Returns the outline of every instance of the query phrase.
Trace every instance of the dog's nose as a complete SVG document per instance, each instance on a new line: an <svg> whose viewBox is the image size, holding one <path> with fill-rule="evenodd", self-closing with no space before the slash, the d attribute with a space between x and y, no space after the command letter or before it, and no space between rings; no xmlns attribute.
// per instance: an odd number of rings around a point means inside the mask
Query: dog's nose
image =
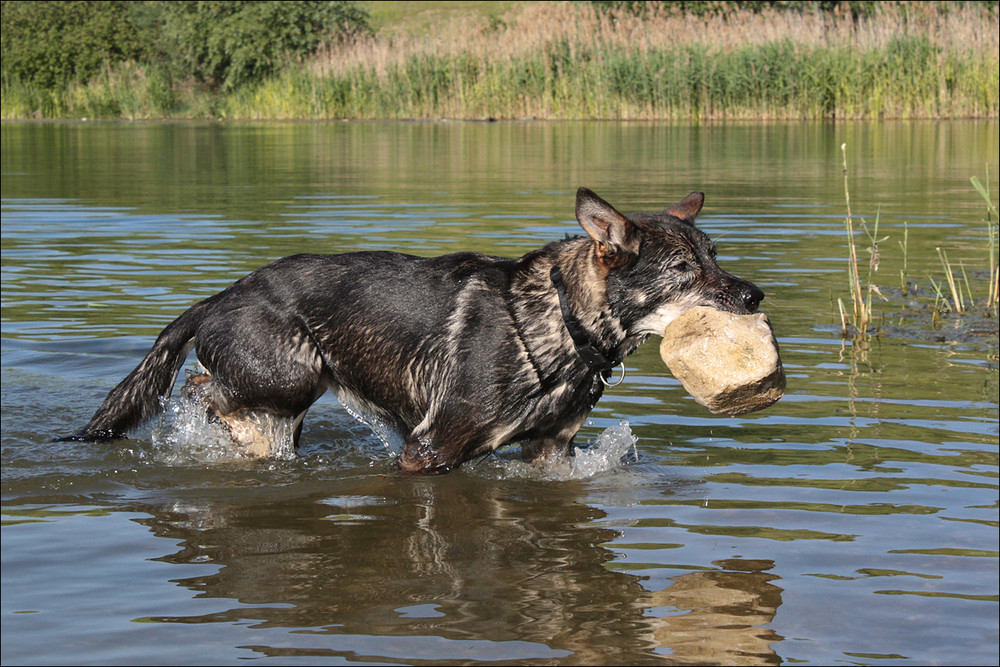
<svg viewBox="0 0 1000 667"><path fill-rule="evenodd" d="M765 297L764 292L755 285L747 282L741 286L741 297L745 306L750 313L756 312L761 302Z"/></svg>

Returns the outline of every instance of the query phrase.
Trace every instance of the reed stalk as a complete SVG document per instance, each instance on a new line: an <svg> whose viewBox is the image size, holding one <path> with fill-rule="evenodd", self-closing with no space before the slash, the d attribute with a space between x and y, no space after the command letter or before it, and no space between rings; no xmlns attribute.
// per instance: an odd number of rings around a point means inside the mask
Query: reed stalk
<svg viewBox="0 0 1000 667"><path fill-rule="evenodd" d="M953 306L953 311L960 313L964 312L964 305L960 290L956 289L956 284L951 265L947 257L947 253L943 251L939 246L936 250L944 270L946 279L951 293Z"/></svg>
<svg viewBox="0 0 1000 667"><path fill-rule="evenodd" d="M845 225L847 234L848 250L848 285L852 300L853 324L858 335L863 336L867 333L870 312L866 306L859 275L857 252L853 219L851 210L846 149L846 143L842 143L841 147L843 158L843 170L846 211ZM842 334L847 336L848 330L847 319L842 316Z"/></svg>
<svg viewBox="0 0 1000 667"><path fill-rule="evenodd" d="M908 266L908 223L904 221L903 241L897 242L902 251L903 265L900 271L901 294L905 297L908 293L908 288L906 279L906 275Z"/></svg>
<svg viewBox="0 0 1000 667"><path fill-rule="evenodd" d="M971 183L984 200L986 204L986 218L988 241L988 259L989 265L988 282L988 295L985 308L996 311L1000 297L1000 268L997 264L997 241L998 231L996 221L997 215L997 208L988 191L989 171L987 166L986 176L987 186L983 185L975 175L970 178Z"/></svg>
<svg viewBox="0 0 1000 667"><path fill-rule="evenodd" d="M940 285L936 282L932 276L928 274L928 279L935 293L935 301L932 310L932 325L936 325L940 320L940 308L939 306L941 303L948 304L947 298L945 296Z"/></svg>

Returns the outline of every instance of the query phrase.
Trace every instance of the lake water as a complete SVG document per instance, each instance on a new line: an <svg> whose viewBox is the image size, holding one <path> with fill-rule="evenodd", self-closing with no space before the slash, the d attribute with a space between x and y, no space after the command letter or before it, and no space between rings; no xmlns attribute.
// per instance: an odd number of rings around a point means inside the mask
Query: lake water
<svg viewBox="0 0 1000 667"><path fill-rule="evenodd" d="M944 282L938 247L964 266L975 299L986 297L989 247L985 207L968 178L986 179L997 202L998 122L957 122L684 126L637 123L2 124L2 660L4 664L232 664L245 659L287 664L997 664L998 629L998 347L996 318L979 312L935 317L931 281ZM403 478L392 473L394 453L327 395L310 411L297 457L266 462L236 461L176 402L130 440L107 444L50 442L83 426L109 390L136 365L162 327L193 303L273 259L293 253L388 249L426 255L466 250L513 256L577 231L572 205L577 187L588 186L626 212L662 209L695 189L707 193L700 224L717 242L723 267L763 287L789 381L785 398L765 411L734 418L713 415L693 401L662 364L653 340L627 360L627 381L605 393L577 440L582 449L573 467L538 471L507 451L439 478ZM848 301L841 144L845 142L854 221L879 222L879 330L865 345L842 339L836 300ZM901 286L906 230L906 296Z"/></svg>

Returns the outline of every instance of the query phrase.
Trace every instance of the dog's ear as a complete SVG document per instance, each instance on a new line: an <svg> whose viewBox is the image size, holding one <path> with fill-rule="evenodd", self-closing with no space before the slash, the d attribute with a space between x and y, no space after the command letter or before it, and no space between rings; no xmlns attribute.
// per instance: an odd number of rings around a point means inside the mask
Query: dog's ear
<svg viewBox="0 0 1000 667"><path fill-rule="evenodd" d="M680 202L666 209L665 213L686 222L693 224L695 218L702 208L704 203L704 194L700 192L693 192L688 195Z"/></svg>
<svg viewBox="0 0 1000 667"><path fill-rule="evenodd" d="M633 224L613 207L588 188L580 188L577 193L576 202L576 216L580 225L594 241L599 259L606 268L614 268L633 261L639 250L638 235Z"/></svg>

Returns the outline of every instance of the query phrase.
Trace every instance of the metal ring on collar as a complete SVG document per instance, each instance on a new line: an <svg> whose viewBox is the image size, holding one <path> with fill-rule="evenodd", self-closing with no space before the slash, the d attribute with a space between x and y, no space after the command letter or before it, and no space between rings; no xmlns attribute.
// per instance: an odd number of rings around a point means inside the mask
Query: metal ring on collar
<svg viewBox="0 0 1000 667"><path fill-rule="evenodd" d="M608 371L608 378L602 373L600 376L601 380L605 386L612 387L619 385L624 381L626 375L626 371L625 366L623 361L619 364L621 367L621 375L619 379L614 382L610 382L609 379L611 376L611 370Z"/></svg>

